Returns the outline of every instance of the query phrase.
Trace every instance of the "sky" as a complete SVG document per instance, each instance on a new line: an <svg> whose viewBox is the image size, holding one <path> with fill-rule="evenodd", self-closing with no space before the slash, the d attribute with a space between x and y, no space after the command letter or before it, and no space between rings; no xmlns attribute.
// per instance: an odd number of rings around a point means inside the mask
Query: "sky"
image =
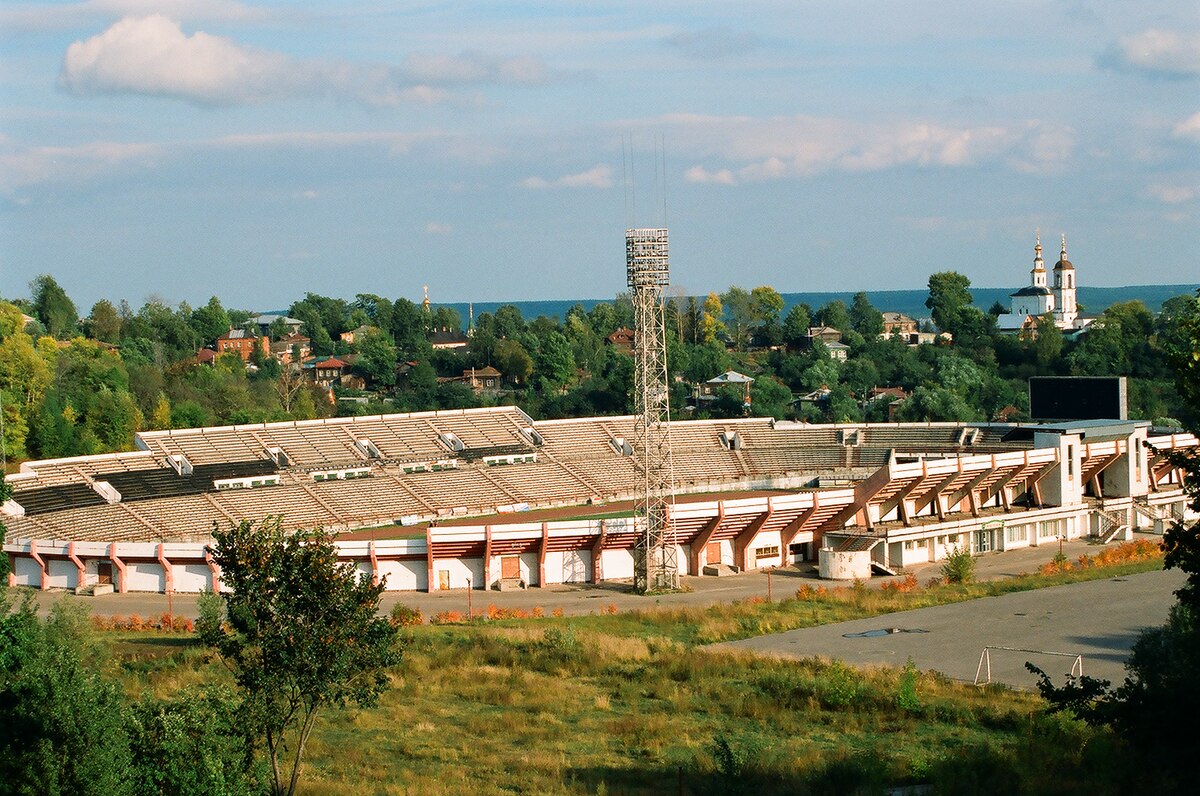
<svg viewBox="0 0 1200 796"><path fill-rule="evenodd" d="M964 3L960 0L671 2L456 2L160 0L87 0L63 3L0 2L0 296L27 297L30 279L49 272L85 311L99 298L202 303L215 294L229 307L261 310L285 307L308 291L347 298L362 293L438 301L609 298L624 289L624 228L669 226L673 292L691 294L768 284L783 292L921 288L934 271L957 270L978 286L1025 285L1038 229L1052 264L1063 233L1081 285L1200 283L1200 5L1194 0Z"/></svg>

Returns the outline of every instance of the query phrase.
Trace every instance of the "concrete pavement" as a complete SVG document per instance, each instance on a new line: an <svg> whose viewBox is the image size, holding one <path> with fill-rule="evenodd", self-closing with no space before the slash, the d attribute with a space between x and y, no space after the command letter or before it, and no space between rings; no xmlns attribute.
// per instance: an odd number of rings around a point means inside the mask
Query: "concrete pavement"
<svg viewBox="0 0 1200 796"><path fill-rule="evenodd" d="M1175 592L1185 581L1185 575L1174 569L1079 583L890 614L713 645L771 655L800 658L818 656L839 659L851 665L903 666L910 657L921 670L937 670L956 680L973 681L985 645L1082 655L1084 674L1118 683L1125 677L1124 664L1141 629L1165 623ZM994 650L990 652L992 680L1021 688L1033 688L1036 679L1023 666L1030 660L1062 683L1074 662L1073 657L1059 657L1037 653ZM886 629L901 631L874 635Z"/></svg>

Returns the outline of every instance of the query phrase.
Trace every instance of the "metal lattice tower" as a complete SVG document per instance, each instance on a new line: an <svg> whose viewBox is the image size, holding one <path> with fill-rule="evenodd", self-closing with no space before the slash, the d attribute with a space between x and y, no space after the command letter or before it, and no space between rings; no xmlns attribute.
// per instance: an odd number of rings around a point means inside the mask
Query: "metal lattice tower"
<svg viewBox="0 0 1200 796"><path fill-rule="evenodd" d="M635 552L635 588L640 592L671 590L679 587L678 557L673 521L669 512L674 503L674 477L669 425L669 395L663 301L663 289L669 282L668 229L628 229L626 233L627 280L634 308L634 328L635 470L640 483L635 518L642 526Z"/></svg>

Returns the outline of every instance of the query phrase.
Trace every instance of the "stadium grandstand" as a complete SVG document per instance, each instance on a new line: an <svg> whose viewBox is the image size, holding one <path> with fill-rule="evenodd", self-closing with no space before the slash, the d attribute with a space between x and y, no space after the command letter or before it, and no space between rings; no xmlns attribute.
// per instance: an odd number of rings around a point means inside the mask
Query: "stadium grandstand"
<svg viewBox="0 0 1200 796"><path fill-rule="evenodd" d="M214 526L278 515L291 531L319 527L345 533L338 542L342 555L395 590L490 588L505 580L534 586L632 577L635 519L621 507L636 494L632 416L535 421L517 407L490 408L164 431L140 432L134 452L28 462L7 478L15 493L3 507L12 585L72 589L110 583L119 591L195 591L220 587L220 574L204 548ZM813 425L751 418L673 422L670 426L678 500L671 513L682 573L700 574L708 567L750 569L814 561L826 578L862 577L939 559L956 547L982 553L1083 537L1108 542L1140 529L1158 531L1187 510L1180 474L1164 455L1173 448L1197 446L1196 437L1131 421L1085 421L1057 424L889 424Z"/></svg>

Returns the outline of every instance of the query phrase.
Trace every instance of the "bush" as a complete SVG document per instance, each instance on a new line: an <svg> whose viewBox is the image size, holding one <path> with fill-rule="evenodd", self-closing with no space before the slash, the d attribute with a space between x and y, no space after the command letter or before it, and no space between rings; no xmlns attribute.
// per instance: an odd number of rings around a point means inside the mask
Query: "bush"
<svg viewBox="0 0 1200 796"><path fill-rule="evenodd" d="M407 627L421 625L425 622L423 614L420 610L398 603L392 609L389 614L389 620L394 627Z"/></svg>
<svg viewBox="0 0 1200 796"><path fill-rule="evenodd" d="M947 556L941 568L942 575L947 583L954 584L963 584L968 583L973 579L976 562L969 550L965 550L955 546Z"/></svg>
<svg viewBox="0 0 1200 796"><path fill-rule="evenodd" d="M917 695L916 686L919 679L919 673L912 658L909 656L901 673L897 687L896 702L898 708L904 712L914 713L920 710L920 701Z"/></svg>

